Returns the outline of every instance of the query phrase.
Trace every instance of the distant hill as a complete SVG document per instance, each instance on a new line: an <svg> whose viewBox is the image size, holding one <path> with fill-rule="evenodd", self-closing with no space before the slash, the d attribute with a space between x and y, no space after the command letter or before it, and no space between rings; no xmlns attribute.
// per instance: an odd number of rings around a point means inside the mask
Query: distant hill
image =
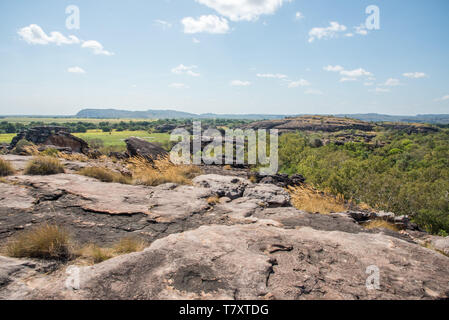
<svg viewBox="0 0 449 320"><path fill-rule="evenodd" d="M212 113L198 114L184 112L173 110L158 110L136 111L132 111L112 109L84 109L77 113L75 117L82 118L109 119L197 119L209 119L213 118L228 119L264 120L274 120L300 116L306 114L290 115L247 114L216 114ZM341 117L346 117L369 122L395 122L418 123L445 124L449 124L449 114L436 114L411 116L389 115L371 113L367 114L337 114L332 116Z"/></svg>
<svg viewBox="0 0 449 320"><path fill-rule="evenodd" d="M371 113L368 114L340 114L334 116L341 117L345 117L371 122L395 122L418 123L445 124L449 124L449 114L435 114L421 115L411 116L389 115Z"/></svg>

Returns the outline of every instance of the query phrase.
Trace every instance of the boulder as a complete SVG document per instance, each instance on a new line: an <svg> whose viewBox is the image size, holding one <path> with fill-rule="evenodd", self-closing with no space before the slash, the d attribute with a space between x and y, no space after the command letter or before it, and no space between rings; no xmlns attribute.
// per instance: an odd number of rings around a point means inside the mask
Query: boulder
<svg viewBox="0 0 449 320"><path fill-rule="evenodd" d="M143 157L149 161L152 161L157 159L167 157L169 153L162 148L158 146L143 139L134 137L131 137L125 140L127 147L127 152L128 156L133 157L138 156Z"/></svg>
<svg viewBox="0 0 449 320"><path fill-rule="evenodd" d="M9 147L12 150L20 140L24 139L36 145L47 145L65 148L70 148L71 151L79 153L87 154L89 150L88 144L83 140L68 133L66 127L50 126L44 126L40 127L35 127L22 131L14 137Z"/></svg>
<svg viewBox="0 0 449 320"><path fill-rule="evenodd" d="M279 187L286 188L284 187L291 186L295 186L299 185L304 184L306 179L301 175L299 174L295 174L291 176L284 174L266 175L262 175L256 172L257 173L251 173L251 176L253 180L257 183L266 184L273 184Z"/></svg>
<svg viewBox="0 0 449 320"><path fill-rule="evenodd" d="M449 237L438 237L434 236L436 237L432 237L431 244L435 249L439 251L448 256L449 256Z"/></svg>
<svg viewBox="0 0 449 320"><path fill-rule="evenodd" d="M290 205L290 196L286 190L275 185L269 184L257 184L253 185L247 187L243 193L243 197L245 197L253 199L257 199L264 203L270 207L280 207Z"/></svg>
<svg viewBox="0 0 449 320"><path fill-rule="evenodd" d="M250 183L248 180L241 178L230 176L224 176L211 174L209 175L205 175L199 176L193 179L193 185L197 186L210 189L212 193L213 193L220 197L227 197L231 199L241 198L246 188Z"/></svg>

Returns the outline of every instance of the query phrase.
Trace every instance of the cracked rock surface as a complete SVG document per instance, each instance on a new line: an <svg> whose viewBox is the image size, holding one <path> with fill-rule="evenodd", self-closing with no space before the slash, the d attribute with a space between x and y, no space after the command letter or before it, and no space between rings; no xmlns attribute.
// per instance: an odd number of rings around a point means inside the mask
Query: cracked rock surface
<svg viewBox="0 0 449 320"><path fill-rule="evenodd" d="M107 183L75 174L60 174L51 176L28 176L20 175L8 177L0 184L0 242L4 243L17 233L43 223L55 223L67 229L79 245L94 243L105 247L125 237L136 236L149 243L149 247L141 252L120 256L96 265L80 269L80 291L66 288L67 272L70 263L62 265L43 261L0 257L0 299L347 299L438 299L449 298L449 258L443 254L447 247L447 238L431 237L435 251L421 246L417 231L399 232L363 229L351 213L338 213L326 215L312 214L297 210L291 206L289 194L282 188L269 184L253 184L245 178L212 174L195 177L192 187L169 184L153 187ZM368 290L366 284L368 266L379 269L379 290ZM209 203L208 198L217 196L221 199L217 202Z"/></svg>

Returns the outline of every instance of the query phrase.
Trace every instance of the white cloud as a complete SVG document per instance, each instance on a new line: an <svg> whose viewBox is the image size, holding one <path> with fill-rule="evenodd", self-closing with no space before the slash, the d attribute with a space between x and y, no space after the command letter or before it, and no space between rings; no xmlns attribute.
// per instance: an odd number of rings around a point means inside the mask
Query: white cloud
<svg viewBox="0 0 449 320"><path fill-rule="evenodd" d="M30 24L32 25L19 29L18 33L27 43L32 44L37 44L44 45L52 43L59 45L66 44L68 45L73 44L79 44L80 40L75 36L71 35L71 36L66 37L59 32L51 32L50 36L45 33L41 27L35 24Z"/></svg>
<svg viewBox="0 0 449 320"><path fill-rule="evenodd" d="M89 48L93 50L94 54L101 55L106 55L110 56L114 54L110 52L105 50L99 42L94 40L84 41L80 40L75 36L71 35L67 37L63 35L59 32L51 32L50 36L45 33L41 27L35 24L31 24L31 25L20 29L18 33L21 37L25 41L30 44L38 44L40 45L55 44L59 46L62 45L81 44L81 48Z"/></svg>
<svg viewBox="0 0 449 320"><path fill-rule="evenodd" d="M323 68L325 71L336 72L340 72L344 70L344 68L342 66L338 65L335 66L329 65Z"/></svg>
<svg viewBox="0 0 449 320"><path fill-rule="evenodd" d="M85 71L85 70L77 66L73 67L71 67L66 70L70 73L81 74L87 73Z"/></svg>
<svg viewBox="0 0 449 320"><path fill-rule="evenodd" d="M365 36L369 33L368 32L366 28L366 25L362 24L359 26L354 27L355 31L355 33L361 35Z"/></svg>
<svg viewBox="0 0 449 320"><path fill-rule="evenodd" d="M351 78L357 78L363 76L372 76L372 73L371 73L367 71L362 68L357 68L359 69L349 70L343 70L339 73L343 76L345 76Z"/></svg>
<svg viewBox="0 0 449 320"><path fill-rule="evenodd" d="M193 43L198 44L200 43L200 40L196 39L198 38L194 38L192 39Z"/></svg>
<svg viewBox="0 0 449 320"><path fill-rule="evenodd" d="M200 3L209 7L215 10L220 14L228 18L233 21L241 21L239 20L253 21L257 20L261 15L272 14L286 2L291 2L291 0L196 0L196 2Z"/></svg>
<svg viewBox="0 0 449 320"><path fill-rule="evenodd" d="M425 73L421 72L411 72L409 73L404 73L403 76L409 78L415 79L426 78L428 77Z"/></svg>
<svg viewBox="0 0 449 320"><path fill-rule="evenodd" d="M372 78L373 74L369 72L362 68L360 68L352 70L345 70L343 66L338 65L332 66L333 65L330 65L323 67L323 70L330 72L337 72L342 76L340 80L338 81L343 82L357 81L360 77L369 77L367 81L372 81L373 77Z"/></svg>
<svg viewBox="0 0 449 320"><path fill-rule="evenodd" d="M189 87L189 86L183 83L173 83L169 85L169 87L179 89L188 89Z"/></svg>
<svg viewBox="0 0 449 320"><path fill-rule="evenodd" d="M201 76L200 75L200 74L192 71L198 67L194 65L190 66L186 66L182 64L180 64L180 65L172 69L172 73L180 75L185 74L195 77Z"/></svg>
<svg viewBox="0 0 449 320"><path fill-rule="evenodd" d="M172 24L166 21L162 20L154 20L155 24L163 28L164 29L173 27L172 26Z"/></svg>
<svg viewBox="0 0 449 320"><path fill-rule="evenodd" d="M228 32L229 30L228 20L214 15L204 15L195 20L193 17L186 17L181 21L184 26L184 33L191 34L199 33L224 34Z"/></svg>
<svg viewBox="0 0 449 320"><path fill-rule="evenodd" d="M306 86L309 86L310 84L307 80L301 79L298 81L293 81L288 84L288 88L294 88Z"/></svg>
<svg viewBox="0 0 449 320"><path fill-rule="evenodd" d="M400 81L398 79L390 78L382 85L385 86L397 86L401 85Z"/></svg>
<svg viewBox="0 0 449 320"><path fill-rule="evenodd" d="M329 27L321 28L314 28L309 31L309 43L313 42L316 39L320 40L321 39L327 39L334 38L339 32L343 32L347 30L347 27L338 23L339 22L330 22L330 26Z"/></svg>
<svg viewBox="0 0 449 320"><path fill-rule="evenodd" d="M323 92L319 90L315 89L307 89L305 92L305 94L312 95L323 95Z"/></svg>
<svg viewBox="0 0 449 320"><path fill-rule="evenodd" d="M231 81L230 85L233 86L250 86L251 84L252 83L248 81L234 80L232 81Z"/></svg>
<svg viewBox="0 0 449 320"><path fill-rule="evenodd" d="M364 86L373 86L374 84L374 82L366 82L365 81Z"/></svg>
<svg viewBox="0 0 449 320"><path fill-rule="evenodd" d="M343 77L338 81L343 82L348 82L357 81L357 80L356 78L348 77Z"/></svg>
<svg viewBox="0 0 449 320"><path fill-rule="evenodd" d="M449 100L449 95L446 95L440 98L435 99L434 101L438 102L445 101Z"/></svg>
<svg viewBox="0 0 449 320"><path fill-rule="evenodd" d="M370 90L370 91L378 93L386 93L390 92L390 89L384 88L380 88L378 87L373 90Z"/></svg>
<svg viewBox="0 0 449 320"><path fill-rule="evenodd" d="M346 33L345 36L348 37L352 37L355 35L352 33Z"/></svg>
<svg viewBox="0 0 449 320"><path fill-rule="evenodd" d="M115 54L113 53L103 49L103 45L97 41L93 40L89 40L84 42L81 47L84 48L92 49L94 54L97 55L103 55L110 56Z"/></svg>
<svg viewBox="0 0 449 320"><path fill-rule="evenodd" d="M257 77L264 78L269 78L282 79L286 79L287 77L287 75L281 74L275 74L267 73L265 74L257 74Z"/></svg>
<svg viewBox="0 0 449 320"><path fill-rule="evenodd" d="M299 20L304 18L304 15L300 12L296 12L295 17L296 20Z"/></svg>

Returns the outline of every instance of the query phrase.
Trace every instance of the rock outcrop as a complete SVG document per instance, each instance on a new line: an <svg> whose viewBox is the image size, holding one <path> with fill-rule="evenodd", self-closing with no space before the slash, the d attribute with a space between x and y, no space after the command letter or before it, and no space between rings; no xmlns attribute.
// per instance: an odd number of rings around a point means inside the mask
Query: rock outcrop
<svg viewBox="0 0 449 320"><path fill-rule="evenodd" d="M79 267L80 283L79 291L66 286L67 269L74 265L25 259L0 258L0 299L440 299L449 298L449 257L445 256L448 238L430 236L418 231L408 229L398 232L381 229L367 230L359 223L374 218L369 213L347 212L324 215L299 211L291 206L289 195L284 189L273 184L252 183L246 179L230 176L206 175L195 178L192 187L169 184L152 187L104 183L94 179L72 174L62 174L47 177L11 176L0 183L0 241L4 243L19 232L43 223L55 223L67 229L79 245L95 243L101 246L108 246L125 237L139 237L150 244L145 251L120 256L93 266ZM379 289L372 288L366 284L374 269L379 272ZM210 197L219 197L219 201L209 202ZM388 220L391 215L379 213Z"/></svg>
<svg viewBox="0 0 449 320"><path fill-rule="evenodd" d="M162 148L158 146L143 139L134 137L131 137L125 140L127 147L127 152L128 156L132 157L139 156L151 161L168 156L168 152Z"/></svg>
<svg viewBox="0 0 449 320"><path fill-rule="evenodd" d="M79 153L88 154L89 150L88 144L83 140L68 133L66 127L48 126L44 126L42 127L35 127L22 131L13 138L9 148L13 149L20 140L24 139L37 145L48 145L65 148L70 148L71 151Z"/></svg>
<svg viewBox="0 0 449 320"><path fill-rule="evenodd" d="M244 128L255 129L276 129L282 132L309 131L336 132L343 130L351 130L372 131L375 125L371 123L353 119L333 117L315 116L300 116L302 117L289 118L278 120L269 120L250 123Z"/></svg>

